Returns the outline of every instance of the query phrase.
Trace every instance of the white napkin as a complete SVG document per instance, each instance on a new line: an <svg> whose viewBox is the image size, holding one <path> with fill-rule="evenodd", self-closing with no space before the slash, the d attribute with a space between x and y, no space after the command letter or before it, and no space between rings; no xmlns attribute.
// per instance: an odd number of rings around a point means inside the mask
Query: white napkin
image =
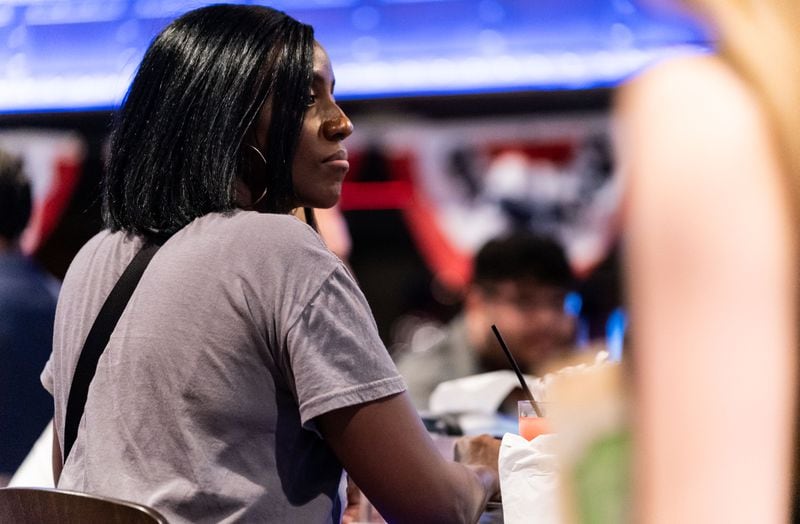
<svg viewBox="0 0 800 524"><path fill-rule="evenodd" d="M508 432L502 439L498 463L504 520L505 524L561 524L563 520L559 505L558 472L556 450L557 434L543 434L530 441Z"/></svg>

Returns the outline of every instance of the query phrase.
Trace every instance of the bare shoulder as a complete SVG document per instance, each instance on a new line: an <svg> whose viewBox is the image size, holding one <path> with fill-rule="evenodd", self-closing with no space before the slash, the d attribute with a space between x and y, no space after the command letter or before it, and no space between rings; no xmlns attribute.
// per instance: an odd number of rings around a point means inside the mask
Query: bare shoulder
<svg viewBox="0 0 800 524"><path fill-rule="evenodd" d="M768 243L785 233L787 205L779 152L766 115L756 93L744 79L721 58L711 55L670 59L654 66L620 89L615 110L618 159L626 176L628 226L640 241L669 245L669 251L686 259L708 253L710 258L718 259L720 251L732 256L743 246L754 245L755 239L743 240L746 233L770 231L776 235L756 234L757 240ZM777 241L763 248L761 252L771 252ZM652 233L660 228L665 234L660 237ZM666 234L673 231L681 231L680 235Z"/></svg>
<svg viewBox="0 0 800 524"><path fill-rule="evenodd" d="M758 97L747 82L723 60L713 55L695 55L670 59L655 65L619 89L616 102L617 140L625 159L647 161L649 172L653 159L664 163L662 168L669 168L675 177L692 177L698 169L710 173L704 178L710 182L716 177L710 176L715 172L722 177L730 177L731 167L757 162L762 168L774 160L775 150L767 118L761 107ZM740 176L748 176L740 168L733 171Z"/></svg>
<svg viewBox="0 0 800 524"><path fill-rule="evenodd" d="M618 116L629 120L654 119L666 121L681 119L693 122L692 127L683 131L688 133L701 132L706 128L725 123L743 131L750 125L763 120L758 100L748 84L722 59L714 54L684 56L668 59L654 65L622 86L618 90L616 102Z"/></svg>

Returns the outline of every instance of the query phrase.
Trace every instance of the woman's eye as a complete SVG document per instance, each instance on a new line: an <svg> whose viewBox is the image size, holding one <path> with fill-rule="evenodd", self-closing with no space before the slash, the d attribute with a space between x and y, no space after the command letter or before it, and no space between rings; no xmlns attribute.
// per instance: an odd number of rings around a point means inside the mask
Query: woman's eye
<svg viewBox="0 0 800 524"><path fill-rule="evenodd" d="M316 97L313 93L309 93L307 96L306 103L307 106L311 106L315 104L316 102Z"/></svg>

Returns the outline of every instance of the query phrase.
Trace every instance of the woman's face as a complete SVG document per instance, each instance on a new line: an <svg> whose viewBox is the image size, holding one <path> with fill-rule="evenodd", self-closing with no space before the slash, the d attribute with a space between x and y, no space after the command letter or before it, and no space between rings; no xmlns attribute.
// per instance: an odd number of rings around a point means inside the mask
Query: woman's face
<svg viewBox="0 0 800 524"><path fill-rule="evenodd" d="M341 142L353 133L353 125L336 103L332 93L335 80L328 55L322 47L314 42L314 76L309 94L309 101L292 165L292 184L294 188L294 206L304 206L320 208L329 208L336 205L342 192L342 183L350 166L347 160L347 150ZM266 152L272 104L268 101L260 110L250 137L246 142ZM237 183L237 201L246 203L256 201L263 187L263 175L257 174ZM252 173L263 173L264 163L251 149L245 148L244 153L248 155Z"/></svg>
<svg viewBox="0 0 800 524"><path fill-rule="evenodd" d="M347 151L341 142L353 132L353 125L336 103L334 96L335 79L328 55L319 44L314 44L314 73L308 106L292 166L292 178L297 205L321 208L330 208L338 202L341 193L342 183L349 168Z"/></svg>
<svg viewBox="0 0 800 524"><path fill-rule="evenodd" d="M292 180L294 191L294 205L321 208L330 208L338 202L341 193L342 183L349 168L347 151L341 142L353 132L353 125L336 103L333 95L335 80L328 55L319 44L314 44L313 78L309 94L309 102L305 115L292 165ZM271 111L271 104L267 102L261 110L255 128L255 141L260 151L265 151ZM254 192L253 197L259 196ZM256 166L258 161L254 160Z"/></svg>

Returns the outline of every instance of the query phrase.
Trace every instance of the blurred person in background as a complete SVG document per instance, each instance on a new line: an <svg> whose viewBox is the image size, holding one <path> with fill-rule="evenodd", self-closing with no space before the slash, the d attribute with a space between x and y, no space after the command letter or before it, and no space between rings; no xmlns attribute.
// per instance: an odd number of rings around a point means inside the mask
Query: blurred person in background
<svg viewBox="0 0 800 524"><path fill-rule="evenodd" d="M22 461L52 416L52 401L39 384L39 375L50 353L57 296L57 283L35 262L20 251L19 239L30 218L32 207L31 184L23 173L21 161L0 150L0 357L2 361L0 368L0 485L5 485Z"/></svg>
<svg viewBox="0 0 800 524"><path fill-rule="evenodd" d="M575 345L577 318L565 309L565 299L575 286L575 281L563 248L555 240L524 230L518 230L490 240L479 249L474 258L472 279L465 293L463 311L447 325L440 339L428 347L412 349L398 358L398 368L406 379L411 396L419 410L427 410L430 395L439 383L472 375L511 368L491 329L491 325L495 324L524 372L533 375L542 373L545 365L554 358L565 356Z"/></svg>
<svg viewBox="0 0 800 524"><path fill-rule="evenodd" d="M267 7L223 4L190 11L167 26L150 45L117 117L103 189L104 230L88 242L73 260L64 281L55 326L53 353L41 378L55 400L54 474L58 487L136 501L156 508L171 522L340 522L344 507L343 467L387 521L405 522L475 522L498 487L497 462L499 443L488 437L474 453L469 442L463 446L462 465L442 457L414 409L402 379L380 339L369 306L344 264L321 242L310 208L330 208L337 203L349 164L343 142L353 131L352 124L334 100L334 73L327 54L314 39L313 28ZM73 374L86 337L110 290L137 252L163 242L145 271L98 362L73 446L65 461L65 418ZM306 225L290 214L298 207L308 207Z"/></svg>
<svg viewBox="0 0 800 524"><path fill-rule="evenodd" d="M680 57L660 62L620 89L616 103L618 160L627 184L624 224L635 383L635 523L789 522L792 451L798 389L798 242L800 200L800 3L794 0L695 0L685 2L710 21L720 40L717 54Z"/></svg>

